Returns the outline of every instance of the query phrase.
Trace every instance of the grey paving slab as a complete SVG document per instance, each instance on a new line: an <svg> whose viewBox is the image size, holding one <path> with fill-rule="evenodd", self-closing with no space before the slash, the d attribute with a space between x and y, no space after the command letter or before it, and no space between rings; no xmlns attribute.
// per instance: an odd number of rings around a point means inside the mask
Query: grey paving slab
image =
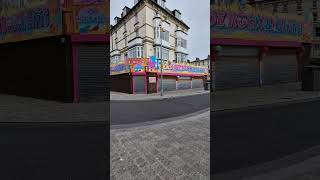
<svg viewBox="0 0 320 180"><path fill-rule="evenodd" d="M159 124L122 129L111 129L111 155L111 177L116 180L125 178L138 179L156 179L171 180L178 179L209 180L209 162L210 156L209 152L210 146L210 127L209 112L205 112L194 116L183 119L176 118L177 120Z"/></svg>

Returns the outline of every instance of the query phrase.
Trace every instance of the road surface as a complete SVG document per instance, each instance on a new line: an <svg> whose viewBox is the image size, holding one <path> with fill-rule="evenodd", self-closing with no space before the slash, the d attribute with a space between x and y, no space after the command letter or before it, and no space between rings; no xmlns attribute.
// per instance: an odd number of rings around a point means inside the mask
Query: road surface
<svg viewBox="0 0 320 180"><path fill-rule="evenodd" d="M206 109L210 107L210 98L209 94L201 94L203 95L198 95L182 97L168 99L149 101L111 101L110 103L111 121L111 125L116 125L133 124L146 122L153 121L161 119L170 118L184 115L192 113Z"/></svg>
<svg viewBox="0 0 320 180"><path fill-rule="evenodd" d="M320 144L320 122L319 113L320 101L305 102L283 105L277 105L270 107L262 107L255 109L244 110L237 112L211 112L211 138L212 143L211 155L213 152L213 165L215 173L226 173L234 170L251 166L278 159L291 154L302 151Z"/></svg>

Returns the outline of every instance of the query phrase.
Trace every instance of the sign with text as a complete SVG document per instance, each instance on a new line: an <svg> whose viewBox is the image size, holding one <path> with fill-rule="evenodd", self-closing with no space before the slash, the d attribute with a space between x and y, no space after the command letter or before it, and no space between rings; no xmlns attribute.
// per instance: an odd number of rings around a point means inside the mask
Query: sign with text
<svg viewBox="0 0 320 180"><path fill-rule="evenodd" d="M153 57L149 57L151 58L137 58L127 59L124 63L123 61L116 64L112 64L110 65L111 69L111 75L115 75L132 72L150 72L157 73L161 72L161 65L157 59ZM188 64L183 64L164 62L163 65L163 73L181 74L196 75L208 75L208 68L206 67L199 66L195 66Z"/></svg>
<svg viewBox="0 0 320 180"><path fill-rule="evenodd" d="M208 68L200 66L195 66L187 64L168 63L167 63L166 62L163 66L163 72L166 73L184 74L202 75L207 75L208 73Z"/></svg>
<svg viewBox="0 0 320 180"><path fill-rule="evenodd" d="M292 15L281 13L274 14L267 12L259 11L250 6L241 7L235 3L230 5L219 5L215 4L211 5L211 32L212 42L216 39L221 39L225 38L234 39L250 40L267 41L286 41L301 42L310 43L312 39L312 25L309 14L307 14L304 16Z"/></svg>
<svg viewBox="0 0 320 180"><path fill-rule="evenodd" d="M62 13L61 4L60 0L2 0L0 3L0 43L14 42L33 39L50 36L54 36L62 34Z"/></svg>
<svg viewBox="0 0 320 180"><path fill-rule="evenodd" d="M109 25L109 9L107 5L108 0L74 0L75 24L75 29L76 33L85 34L107 34L109 28L108 23Z"/></svg>

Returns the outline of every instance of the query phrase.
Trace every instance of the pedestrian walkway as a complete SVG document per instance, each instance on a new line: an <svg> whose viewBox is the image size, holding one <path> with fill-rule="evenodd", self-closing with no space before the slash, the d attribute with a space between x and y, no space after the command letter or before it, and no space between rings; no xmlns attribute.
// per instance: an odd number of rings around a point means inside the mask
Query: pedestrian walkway
<svg viewBox="0 0 320 180"><path fill-rule="evenodd" d="M52 101L37 99L26 97L14 96L12 95L0 94L0 123L7 122L11 123L16 122L82 122L95 121L106 122L109 118L109 110L108 112L109 103L105 102L81 103L64 103Z"/></svg>
<svg viewBox="0 0 320 180"><path fill-rule="evenodd" d="M211 91L207 91L202 88L199 88L195 89L178 90L174 91L165 91L163 94L163 96L160 95L160 91L159 93L147 94L130 94L118 92L111 92L110 95L110 100L113 101L142 101L159 100L172 98L188 96L204 94L209 94L210 92Z"/></svg>
<svg viewBox="0 0 320 180"><path fill-rule="evenodd" d="M191 117L182 117L178 118L174 121L163 123L124 129L111 129L111 150L110 154L111 158L111 180L126 180L130 179L135 180L178 180L182 179L209 180L210 138L210 112L208 111L203 113L195 115Z"/></svg>
<svg viewBox="0 0 320 180"><path fill-rule="evenodd" d="M247 107L252 106L266 105L278 103L284 103L294 101L307 100L309 99L320 98L320 92L306 91L301 91L301 83L289 83L287 84L281 84L269 86L259 87L250 87L233 89L220 91L216 91L211 98L211 105L212 111L217 111L234 109Z"/></svg>

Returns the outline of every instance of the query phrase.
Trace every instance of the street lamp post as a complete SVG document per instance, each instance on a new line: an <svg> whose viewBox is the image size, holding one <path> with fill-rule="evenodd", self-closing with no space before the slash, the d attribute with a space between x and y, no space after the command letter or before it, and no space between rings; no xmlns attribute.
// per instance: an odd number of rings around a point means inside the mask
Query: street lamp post
<svg viewBox="0 0 320 180"><path fill-rule="evenodd" d="M161 92L161 96L163 96L163 64L162 49L162 36L161 38L162 30L161 23L159 24L160 30L160 53L161 67L161 79L160 84Z"/></svg>

